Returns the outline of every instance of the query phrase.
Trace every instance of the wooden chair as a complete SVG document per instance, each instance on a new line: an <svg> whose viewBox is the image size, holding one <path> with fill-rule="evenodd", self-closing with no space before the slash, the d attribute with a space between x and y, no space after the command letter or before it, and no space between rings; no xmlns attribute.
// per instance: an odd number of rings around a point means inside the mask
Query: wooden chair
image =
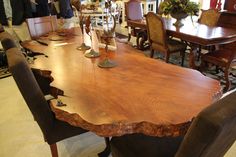
<svg viewBox="0 0 236 157"><path fill-rule="evenodd" d="M11 48L17 47L15 42L13 42L15 41L11 39L11 36L8 37L8 36L5 38L1 39L1 37L0 38L1 43L3 47L4 51L6 51ZM0 35L1 36L1 33Z"/></svg>
<svg viewBox="0 0 236 157"><path fill-rule="evenodd" d="M220 16L220 12L216 9L209 9L207 10L202 10L201 16L200 17L198 21L199 23L212 27L217 26ZM204 49L210 51L211 51L215 50L215 46L208 46L203 47L199 45L198 48L198 61L200 58L201 50Z"/></svg>
<svg viewBox="0 0 236 157"><path fill-rule="evenodd" d="M208 53L201 56L201 60L200 71L204 71L204 70L206 67L207 63L212 63L210 64L216 65L217 71L219 67L220 68L224 71L224 75L226 83L225 91L226 90L227 92L230 88L231 84L229 78L230 71L231 67L232 66L236 65L236 52L235 48L236 46L236 42L233 43L225 45L222 45L219 50L216 50Z"/></svg>
<svg viewBox="0 0 236 157"><path fill-rule="evenodd" d="M43 17L31 18L26 19L29 31L32 39L38 38L39 37L50 32L52 32L57 30L57 18L54 14L54 16L47 16Z"/></svg>
<svg viewBox="0 0 236 157"><path fill-rule="evenodd" d="M181 65L183 66L185 54L186 46L187 45L181 42L167 37L165 27L163 22L162 17L152 12L149 12L146 17L147 25L147 29L149 41L151 48L151 56L152 58L154 54L154 50L158 51L159 52L164 53L165 57L165 61L168 62L170 54L173 53L180 52L182 56L182 58Z"/></svg>
<svg viewBox="0 0 236 157"><path fill-rule="evenodd" d="M142 8L141 1L137 0L131 0L125 3L125 12L127 22L129 20L143 20L143 12ZM138 49L139 47L139 41L138 34L146 30L139 29L141 28L134 27L129 25L129 23L127 23L128 29L128 41L130 41L132 35L133 36L138 38L136 38L137 42L136 42L137 44Z"/></svg>
<svg viewBox="0 0 236 157"><path fill-rule="evenodd" d="M208 26L213 27L217 25L220 15L220 12L218 10L214 9L209 9L207 10L202 10L201 17L200 15L199 23L204 24Z"/></svg>
<svg viewBox="0 0 236 157"><path fill-rule="evenodd" d="M75 127L63 121L56 119L55 116L51 110L49 105L46 100L41 89L25 59L20 50L16 48L11 48L7 50L7 57L10 71L22 95L32 114L36 122L37 122L43 133L45 140L50 146L52 157L58 157L57 147L56 143L67 138L81 134L88 131L79 127ZM48 73L47 71L44 72ZM107 142L107 137L106 140Z"/></svg>
<svg viewBox="0 0 236 157"><path fill-rule="evenodd" d="M140 134L136 134L126 135L119 137L113 137L110 143L111 143L112 156L115 157L223 157L226 152L232 145L236 139L236 98L236 92L234 92L220 100L201 111L193 121L184 138L180 137L155 137L147 136Z"/></svg>
<svg viewBox="0 0 236 157"><path fill-rule="evenodd" d="M10 39L14 41L14 40L13 36L8 33L9 32L4 31L0 33L0 41L1 41L6 38Z"/></svg>

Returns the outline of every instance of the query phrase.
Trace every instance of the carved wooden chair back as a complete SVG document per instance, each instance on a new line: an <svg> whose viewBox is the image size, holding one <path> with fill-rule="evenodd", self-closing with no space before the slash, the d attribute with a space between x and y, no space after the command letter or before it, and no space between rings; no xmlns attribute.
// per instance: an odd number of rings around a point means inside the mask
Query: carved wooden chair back
<svg viewBox="0 0 236 157"><path fill-rule="evenodd" d="M49 16L33 18L29 18L25 21L27 21L28 28L32 39L38 38L38 37L48 33L51 32L56 31L58 26L57 25L57 18L54 14L54 16Z"/></svg>
<svg viewBox="0 0 236 157"><path fill-rule="evenodd" d="M212 27L217 25L220 15L220 12L218 10L214 9L210 9L206 10L202 10L201 17L200 15L199 23L204 24L208 26L212 26Z"/></svg>
<svg viewBox="0 0 236 157"><path fill-rule="evenodd" d="M207 64L205 63L210 63L214 65L218 68L222 68L223 72L224 70L224 75L226 83L225 91L226 89L226 91L230 89L231 83L229 79L230 71L231 66L232 66L236 65L236 52L235 48L236 46L236 42L228 44L225 45L221 45L219 50L213 51L206 54L204 54L200 57L202 57L201 67L200 70L203 71L206 67ZM215 69L217 70L219 69Z"/></svg>
<svg viewBox="0 0 236 157"><path fill-rule="evenodd" d="M129 2L125 2L125 10L126 20L142 20L143 18L143 14L142 5L140 1L138 0L130 0ZM137 41L139 40L139 33L144 30L137 27L130 26L128 22L127 26L128 24L128 41L130 41L131 37L131 35L138 38L135 40ZM137 47L139 43L137 42Z"/></svg>
<svg viewBox="0 0 236 157"><path fill-rule="evenodd" d="M167 40L166 32L162 18L158 15L152 12L149 12L146 17L147 25L147 29L149 41L152 47L153 45L157 51L166 52L168 48L167 47L166 39Z"/></svg>

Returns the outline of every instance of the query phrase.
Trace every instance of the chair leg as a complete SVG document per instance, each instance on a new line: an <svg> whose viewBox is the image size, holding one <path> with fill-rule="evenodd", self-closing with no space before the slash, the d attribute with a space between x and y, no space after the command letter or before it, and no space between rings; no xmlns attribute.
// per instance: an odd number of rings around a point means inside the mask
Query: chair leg
<svg viewBox="0 0 236 157"><path fill-rule="evenodd" d="M128 26L128 42L130 42L131 36L131 28L132 27Z"/></svg>
<svg viewBox="0 0 236 157"><path fill-rule="evenodd" d="M182 60L181 61L181 65L183 68L185 56L185 50L183 51L181 51Z"/></svg>
<svg viewBox="0 0 236 157"><path fill-rule="evenodd" d="M197 52L198 54L197 61L200 61L201 51L201 46L200 44Z"/></svg>
<svg viewBox="0 0 236 157"><path fill-rule="evenodd" d="M168 63L169 62L169 58L170 54L168 53L166 53L165 58L165 62Z"/></svg>
<svg viewBox="0 0 236 157"><path fill-rule="evenodd" d="M204 71L206 66L206 62L203 60L202 59L199 69L199 71L202 72Z"/></svg>
<svg viewBox="0 0 236 157"><path fill-rule="evenodd" d="M154 49L151 49L151 52L150 57L153 58L154 54Z"/></svg>
<svg viewBox="0 0 236 157"><path fill-rule="evenodd" d="M50 148L52 157L58 157L58 152L56 143L52 144L51 143Z"/></svg>
<svg viewBox="0 0 236 157"><path fill-rule="evenodd" d="M131 36L131 34L128 34L128 38L127 41L130 42Z"/></svg>
<svg viewBox="0 0 236 157"><path fill-rule="evenodd" d="M229 68L225 68L224 74L225 76L226 84L225 91L228 91L230 88L231 82L230 84L229 77Z"/></svg>
<svg viewBox="0 0 236 157"><path fill-rule="evenodd" d="M106 145L106 147L103 151L98 154L99 157L108 157L109 156L111 152L110 143L110 138L108 137L104 137Z"/></svg>

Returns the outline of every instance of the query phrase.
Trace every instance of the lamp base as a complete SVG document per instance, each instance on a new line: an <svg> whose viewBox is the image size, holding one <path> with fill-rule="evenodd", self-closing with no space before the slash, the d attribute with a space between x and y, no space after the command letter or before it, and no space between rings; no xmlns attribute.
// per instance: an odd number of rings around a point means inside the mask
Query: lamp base
<svg viewBox="0 0 236 157"><path fill-rule="evenodd" d="M113 61L107 58L104 59L104 60L98 63L98 66L101 68L111 68L117 66L117 64Z"/></svg>
<svg viewBox="0 0 236 157"><path fill-rule="evenodd" d="M100 56L100 53L95 51L96 50L92 49L87 53L86 52L84 56L90 58L95 58Z"/></svg>
<svg viewBox="0 0 236 157"><path fill-rule="evenodd" d="M78 47L77 46L77 50L81 51L85 51L90 49L92 47L85 45L87 44L83 43Z"/></svg>

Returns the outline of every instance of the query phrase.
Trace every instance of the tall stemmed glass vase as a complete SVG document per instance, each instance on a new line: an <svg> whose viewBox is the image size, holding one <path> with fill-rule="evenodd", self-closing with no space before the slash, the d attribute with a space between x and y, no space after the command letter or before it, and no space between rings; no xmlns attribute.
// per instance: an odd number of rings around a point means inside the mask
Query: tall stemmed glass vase
<svg viewBox="0 0 236 157"><path fill-rule="evenodd" d="M78 50L83 51L89 50L91 47L86 45L84 41L84 15L83 17L82 12L81 10L81 14L79 18L80 18L80 26L82 34L82 44L78 47L77 48Z"/></svg>
<svg viewBox="0 0 236 157"><path fill-rule="evenodd" d="M98 63L98 66L102 68L111 68L116 66L117 64L109 58L108 46L111 41L114 37L115 36L115 32L116 22L115 17L111 12L111 1L109 0L106 1L108 2L105 2L106 14L106 18L105 16L106 24L103 33L102 37L101 35L102 40L104 40L106 45L105 46L105 51L106 55L104 59Z"/></svg>
<svg viewBox="0 0 236 157"><path fill-rule="evenodd" d="M86 20L85 25L85 29L86 33L90 36L91 44L91 50L89 52L85 53L85 57L92 58L99 57L100 55L100 53L94 50L93 47L93 39L92 41L93 36L91 30L91 23L90 16L88 16L88 18Z"/></svg>

